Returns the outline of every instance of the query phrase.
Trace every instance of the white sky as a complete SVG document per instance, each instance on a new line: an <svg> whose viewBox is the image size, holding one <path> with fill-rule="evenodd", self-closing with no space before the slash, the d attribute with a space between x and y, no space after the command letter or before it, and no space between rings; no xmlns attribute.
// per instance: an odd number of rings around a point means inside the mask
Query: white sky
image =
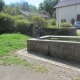
<svg viewBox="0 0 80 80"><path fill-rule="evenodd" d="M28 2L28 3L36 6L37 8L39 4L45 0L2 0L7 4L18 2L24 1Z"/></svg>

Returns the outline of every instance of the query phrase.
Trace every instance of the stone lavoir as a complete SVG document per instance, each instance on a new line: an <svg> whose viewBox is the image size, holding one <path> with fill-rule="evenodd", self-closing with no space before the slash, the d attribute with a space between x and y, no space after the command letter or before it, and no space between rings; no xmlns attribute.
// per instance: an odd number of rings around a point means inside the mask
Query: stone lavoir
<svg viewBox="0 0 80 80"><path fill-rule="evenodd" d="M27 43L27 50L30 51L38 53L47 55L53 57L60 58L65 60L74 61L79 63L80 61L80 37L74 36L52 36L48 35L50 36L45 36L38 38L33 38L28 40Z"/></svg>

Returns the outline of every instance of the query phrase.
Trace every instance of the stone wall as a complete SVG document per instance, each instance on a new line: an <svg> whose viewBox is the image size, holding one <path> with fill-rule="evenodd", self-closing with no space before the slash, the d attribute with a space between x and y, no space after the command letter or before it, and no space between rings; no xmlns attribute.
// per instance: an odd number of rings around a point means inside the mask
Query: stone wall
<svg viewBox="0 0 80 80"><path fill-rule="evenodd" d="M66 41L52 40L45 40L35 39L31 39L27 41L27 47L28 51L36 52L39 53L51 56L63 59L73 61L80 62L80 42Z"/></svg>

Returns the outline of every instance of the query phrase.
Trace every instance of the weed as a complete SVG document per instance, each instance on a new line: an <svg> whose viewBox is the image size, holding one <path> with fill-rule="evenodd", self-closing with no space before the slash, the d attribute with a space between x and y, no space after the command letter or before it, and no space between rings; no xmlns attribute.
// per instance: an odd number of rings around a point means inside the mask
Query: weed
<svg viewBox="0 0 80 80"><path fill-rule="evenodd" d="M20 59L18 56L14 56L8 53L11 51L18 50L16 49L21 49L26 47L26 44L23 44L27 42L25 41L30 38L30 37L20 34L3 34L1 35L0 36L0 59L1 63L0 64L5 66L10 65L14 65L14 66L18 65L22 65L26 67L31 69L35 69L37 71L42 72L40 73L48 72L48 69L43 66L38 65L38 67L36 64L32 64L28 62L28 61L24 59Z"/></svg>

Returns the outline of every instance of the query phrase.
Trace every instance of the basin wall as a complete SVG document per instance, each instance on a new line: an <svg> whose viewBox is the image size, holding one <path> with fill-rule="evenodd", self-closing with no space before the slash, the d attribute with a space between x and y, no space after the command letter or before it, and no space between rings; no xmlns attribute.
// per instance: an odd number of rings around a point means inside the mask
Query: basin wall
<svg viewBox="0 0 80 80"><path fill-rule="evenodd" d="M42 54L49 55L50 56L59 58L72 61L80 62L80 42L75 42L71 41L73 42L69 41L65 41L53 40L41 40L35 39L31 39L27 41L27 47L28 51L36 52Z"/></svg>

